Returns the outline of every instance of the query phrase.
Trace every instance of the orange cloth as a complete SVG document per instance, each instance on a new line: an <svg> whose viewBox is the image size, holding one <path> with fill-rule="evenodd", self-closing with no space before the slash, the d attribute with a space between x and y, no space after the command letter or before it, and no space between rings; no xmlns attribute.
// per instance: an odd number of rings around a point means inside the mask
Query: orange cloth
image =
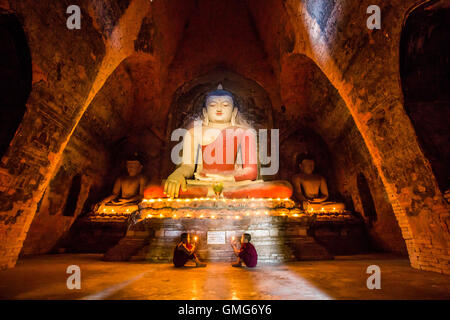
<svg viewBox="0 0 450 320"><path fill-rule="evenodd" d="M214 142L207 145L202 146L202 154L203 166L202 173L229 174L233 174L235 181L254 180L257 178L257 166L256 141L255 136L249 129L248 131L241 128L233 127L234 128L223 129ZM238 149L241 148L242 162L242 170L235 172L235 165ZM227 155L227 150L231 154Z"/></svg>
<svg viewBox="0 0 450 320"><path fill-rule="evenodd" d="M230 190L224 189L223 192L225 198L291 198L293 191L292 185L286 181L269 181L250 185L231 188ZM208 193L208 188L205 186L188 186L188 190L184 191L180 190L179 197L182 198L206 197ZM147 188L144 193L144 197L147 199L158 198L165 198L163 185L159 186L154 185Z"/></svg>

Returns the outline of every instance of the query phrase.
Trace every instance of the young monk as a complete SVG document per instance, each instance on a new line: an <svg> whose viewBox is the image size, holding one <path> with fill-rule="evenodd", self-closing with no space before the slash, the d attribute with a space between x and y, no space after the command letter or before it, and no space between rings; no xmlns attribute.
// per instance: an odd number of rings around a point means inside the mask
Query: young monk
<svg viewBox="0 0 450 320"><path fill-rule="evenodd" d="M174 248L173 262L175 267L183 267L188 260L192 260L196 263L196 267L206 267L206 264L201 262L200 261L195 253L196 247L196 243L191 244L190 237L189 233L183 233L181 236L181 240L179 244Z"/></svg>
<svg viewBox="0 0 450 320"><path fill-rule="evenodd" d="M242 267L243 262L247 267L252 268L257 265L257 260L258 256L255 247L250 243L251 235L245 232L241 237L241 246L239 250L237 249L235 240L232 240L231 244L236 255L238 259L236 263L232 264L233 267Z"/></svg>

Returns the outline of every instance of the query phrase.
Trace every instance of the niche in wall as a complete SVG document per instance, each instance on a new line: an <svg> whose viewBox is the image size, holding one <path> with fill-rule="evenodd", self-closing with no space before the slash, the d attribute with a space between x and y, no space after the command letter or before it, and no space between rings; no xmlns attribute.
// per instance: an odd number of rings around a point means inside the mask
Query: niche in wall
<svg viewBox="0 0 450 320"><path fill-rule="evenodd" d="M26 109L26 102L31 91L32 75L31 59L30 52L25 34L18 19L14 16L8 14L0 15L0 159L4 155L22 120Z"/></svg>

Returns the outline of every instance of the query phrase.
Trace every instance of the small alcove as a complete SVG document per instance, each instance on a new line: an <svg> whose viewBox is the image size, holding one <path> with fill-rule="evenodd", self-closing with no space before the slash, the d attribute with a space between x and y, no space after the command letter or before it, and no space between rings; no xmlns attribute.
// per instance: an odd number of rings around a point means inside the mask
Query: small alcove
<svg viewBox="0 0 450 320"><path fill-rule="evenodd" d="M4 14L0 14L0 113L0 157L3 157L21 122L26 110L26 102L31 92L32 74L31 59L30 52L25 34L18 19L14 15Z"/></svg>
<svg viewBox="0 0 450 320"><path fill-rule="evenodd" d="M75 213L81 189L81 174L76 174L72 179L72 181L70 189L67 198L63 213L64 216L68 216L72 217L76 214Z"/></svg>
<svg viewBox="0 0 450 320"><path fill-rule="evenodd" d="M377 221L377 213L375 207L373 198L370 189L368 181L363 173L359 173L357 176L357 186L359 193L364 215L368 221L369 228Z"/></svg>
<svg viewBox="0 0 450 320"><path fill-rule="evenodd" d="M405 110L410 118L416 132L422 150L430 162L434 174L441 191L449 190L450 186L450 173L448 163L450 163L450 150L448 146L450 135L448 124L450 117L450 67L449 63L450 51L450 29L447 24L450 19L450 9L427 3L413 10L408 16L403 27L400 44L400 74L404 99Z"/></svg>

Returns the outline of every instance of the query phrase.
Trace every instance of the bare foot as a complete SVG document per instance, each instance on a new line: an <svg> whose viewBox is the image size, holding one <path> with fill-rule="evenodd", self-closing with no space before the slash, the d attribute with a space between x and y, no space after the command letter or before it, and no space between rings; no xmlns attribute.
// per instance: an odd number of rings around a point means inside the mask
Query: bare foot
<svg viewBox="0 0 450 320"><path fill-rule="evenodd" d="M204 263L198 263L197 262L196 267L205 267L208 266Z"/></svg>

